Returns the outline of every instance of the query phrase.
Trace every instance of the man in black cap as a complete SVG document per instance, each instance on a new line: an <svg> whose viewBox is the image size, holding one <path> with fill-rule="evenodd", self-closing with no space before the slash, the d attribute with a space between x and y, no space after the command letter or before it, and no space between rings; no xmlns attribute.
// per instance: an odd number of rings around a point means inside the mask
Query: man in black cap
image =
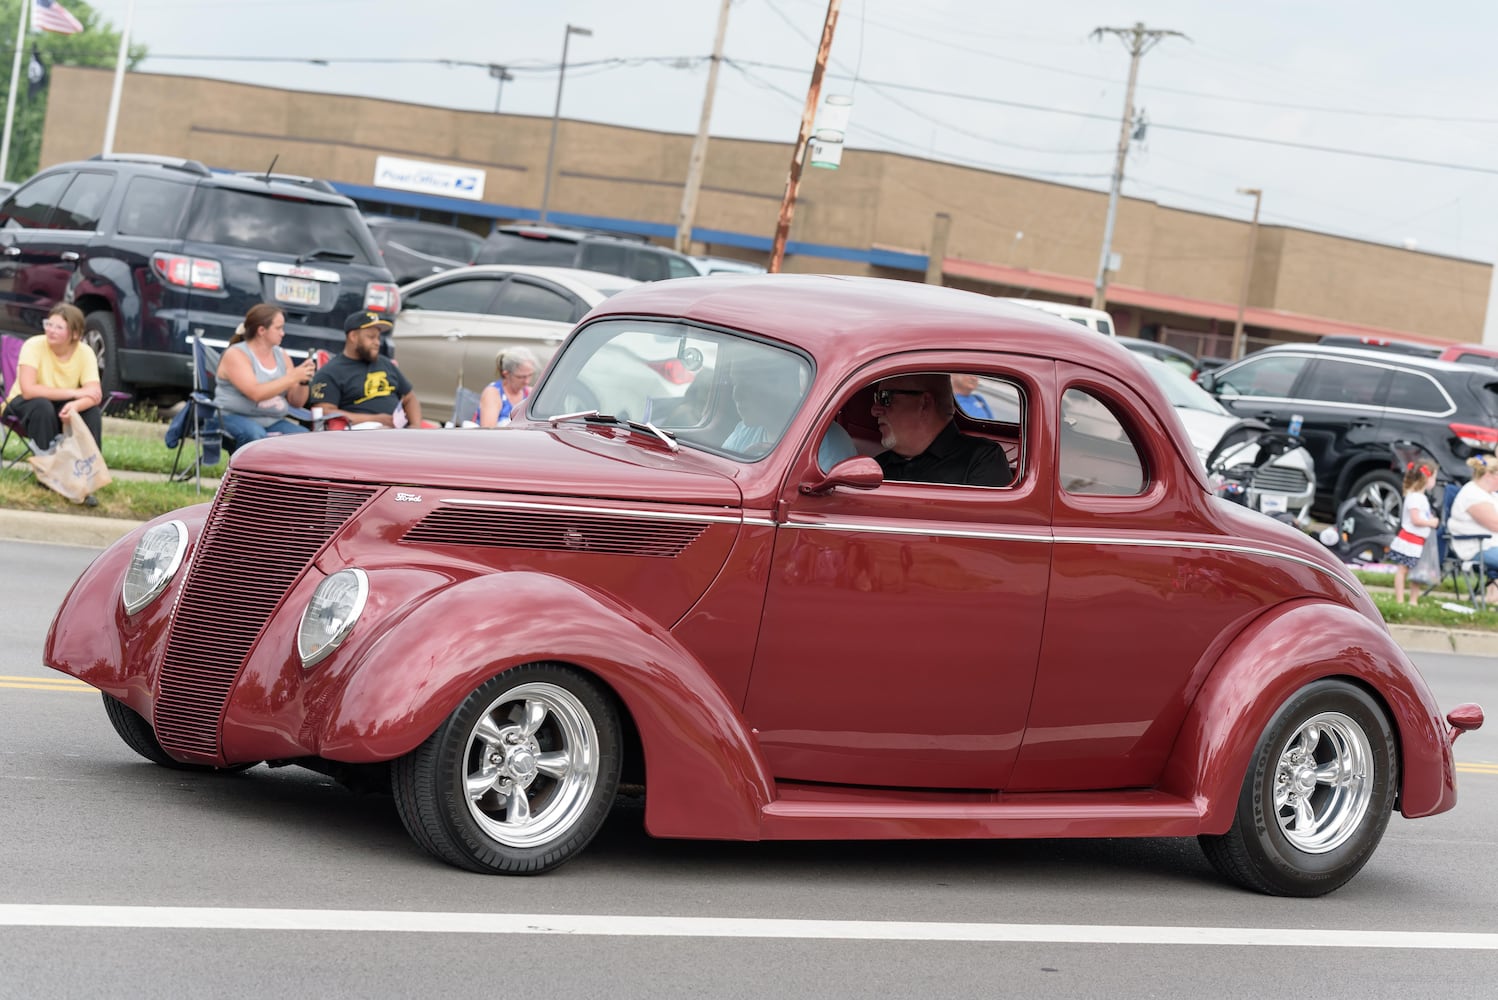
<svg viewBox="0 0 1498 1000"><path fill-rule="evenodd" d="M391 360L379 353L381 336L393 329L391 321L376 313L362 310L351 314L345 320L345 346L343 352L324 365L312 379L307 405L316 411L320 407L322 419L344 418L351 424L373 422L386 427L421 427L420 405L412 385Z"/></svg>

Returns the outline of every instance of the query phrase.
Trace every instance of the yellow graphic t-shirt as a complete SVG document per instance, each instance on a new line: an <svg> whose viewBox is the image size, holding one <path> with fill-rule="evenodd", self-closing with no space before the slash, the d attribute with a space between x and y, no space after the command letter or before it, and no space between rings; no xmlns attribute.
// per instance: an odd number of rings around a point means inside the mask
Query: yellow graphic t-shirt
<svg viewBox="0 0 1498 1000"><path fill-rule="evenodd" d="M79 388L91 382L101 381L96 355L90 347L80 342L74 345L74 351L66 361L60 360L48 347L45 335L37 335L27 339L22 347L18 364L22 366L30 366L36 370L38 384L48 388ZM21 393L19 374L6 400L16 399Z"/></svg>

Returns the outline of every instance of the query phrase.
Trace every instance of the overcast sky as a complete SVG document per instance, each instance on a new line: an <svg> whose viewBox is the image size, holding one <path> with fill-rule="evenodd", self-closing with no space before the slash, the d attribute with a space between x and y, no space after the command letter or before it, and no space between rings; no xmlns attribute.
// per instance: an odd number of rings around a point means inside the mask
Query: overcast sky
<svg viewBox="0 0 1498 1000"><path fill-rule="evenodd" d="M1262 220L1493 263L1498 257L1498 59L1498 4L1473 0L1430 4L1376 0L1260 0L1252 5L1162 0L1033 2L995 0L843 0L825 93L853 96L849 148L880 148L1105 190L1112 167L1130 60L1117 37L1089 38L1094 28L1144 25L1189 36L1165 38L1141 60L1137 100L1150 125L1128 161L1124 194L1247 220L1253 199L1234 192L1242 186L1263 189ZM592 29L592 37L572 36L562 113L573 119L690 133L698 126L720 0L475 0L136 0L133 37L153 53L141 69L483 110L550 116L566 24ZM733 0L712 134L792 142L795 137L827 0ZM93 0L93 6L120 28L128 0ZM499 88L485 67L506 64L515 77ZM236 61L236 57L322 59L330 63Z"/></svg>

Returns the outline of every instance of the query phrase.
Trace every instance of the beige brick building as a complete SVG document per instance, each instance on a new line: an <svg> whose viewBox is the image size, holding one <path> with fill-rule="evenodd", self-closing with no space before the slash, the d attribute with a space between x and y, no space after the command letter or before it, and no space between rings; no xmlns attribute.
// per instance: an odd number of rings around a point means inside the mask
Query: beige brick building
<svg viewBox="0 0 1498 1000"><path fill-rule="evenodd" d="M368 207L450 221L486 232L494 220L535 219L542 195L550 119L446 109L364 98L299 92L180 76L134 73L126 75L115 149L195 158L215 168L275 170L326 178ZM803 178L785 270L879 275L922 281L939 212L952 219L941 267L944 283L994 294L1026 295L1085 304L1089 300L1106 213L1106 193L888 153L849 150L837 172L808 169ZM1481 339L1493 266L1280 226L1259 227L1245 310L1249 347L1336 332L1473 342ZM1121 198L1113 246L1123 262L1112 278L1108 306L1122 334L1149 333L1199 354L1226 355L1249 251L1250 227L1246 222ZM566 120L560 126L549 220L626 231L668 242L674 230L692 137ZM697 251L764 262L774 230L790 157L790 144L714 138L709 149L694 233ZM41 166L91 156L101 147L113 73L60 66L53 73ZM483 170L481 202L374 187L376 156L393 156Z"/></svg>

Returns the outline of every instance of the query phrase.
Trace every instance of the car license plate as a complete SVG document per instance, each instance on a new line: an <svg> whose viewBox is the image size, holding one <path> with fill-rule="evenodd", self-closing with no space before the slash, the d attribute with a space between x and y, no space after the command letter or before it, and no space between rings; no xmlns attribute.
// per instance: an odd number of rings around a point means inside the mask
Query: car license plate
<svg viewBox="0 0 1498 1000"><path fill-rule="evenodd" d="M318 306L320 297L320 284L315 281L282 276L276 276L275 281L275 299L280 302L299 305Z"/></svg>
<svg viewBox="0 0 1498 1000"><path fill-rule="evenodd" d="M1288 511L1288 499L1285 495L1263 494L1260 498L1260 510L1265 513L1279 513Z"/></svg>

